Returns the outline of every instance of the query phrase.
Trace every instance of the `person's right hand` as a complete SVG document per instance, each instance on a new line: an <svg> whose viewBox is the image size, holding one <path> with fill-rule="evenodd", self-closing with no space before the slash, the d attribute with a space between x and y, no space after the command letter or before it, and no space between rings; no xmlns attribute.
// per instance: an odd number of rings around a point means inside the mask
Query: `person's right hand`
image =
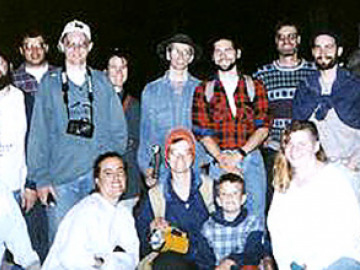
<svg viewBox="0 0 360 270"><path fill-rule="evenodd" d="M160 229L158 230L164 230L169 226L170 226L169 222L167 221L162 217L156 217L150 224L150 231L156 230Z"/></svg>
<svg viewBox="0 0 360 270"><path fill-rule="evenodd" d="M37 191L33 189L27 188L26 187L23 193L22 192L21 201L21 206L25 211L26 213L29 212L36 202L38 197L37 196Z"/></svg>
<svg viewBox="0 0 360 270"><path fill-rule="evenodd" d="M145 181L145 182L148 188L152 188L157 183L157 179L153 177L154 171L154 169L153 168L149 168L146 170Z"/></svg>
<svg viewBox="0 0 360 270"><path fill-rule="evenodd" d="M39 188L37 190L38 197L43 205L48 205L48 198L49 194L52 194L53 197L56 201L56 194L54 188L51 186L47 186Z"/></svg>

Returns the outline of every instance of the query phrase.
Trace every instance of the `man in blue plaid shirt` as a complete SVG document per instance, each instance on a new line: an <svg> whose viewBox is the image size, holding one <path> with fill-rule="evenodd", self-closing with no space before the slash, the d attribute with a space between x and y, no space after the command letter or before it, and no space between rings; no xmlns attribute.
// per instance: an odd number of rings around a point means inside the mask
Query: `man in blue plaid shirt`
<svg viewBox="0 0 360 270"><path fill-rule="evenodd" d="M32 111L34 104L34 99L40 82L45 73L49 70L55 70L53 66L48 64L46 58L49 48L44 35L40 30L36 29L32 29L24 33L19 49L20 53L24 59L24 62L13 72L12 77L14 85L19 88L23 91L25 95L26 111L27 116L28 126L30 126Z"/></svg>
<svg viewBox="0 0 360 270"><path fill-rule="evenodd" d="M202 233L207 240L203 239L204 243L199 243L199 253L197 257L197 262L200 269L216 269L222 270L239 269L240 266L249 265L258 265L263 257L264 251L262 243L264 228L264 223L262 219L254 215L248 215L246 208L243 206L246 200L246 195L244 192L244 181L238 174L229 173L221 176L219 181L216 186L216 201L218 205L217 211L203 224Z"/></svg>
<svg viewBox="0 0 360 270"><path fill-rule="evenodd" d="M25 61L12 74L12 79L15 86L23 91L25 99L25 104L27 124L28 129L26 133L26 145L30 128L32 113L36 95L40 81L48 70L53 70L55 67L49 64L46 59L49 48L44 34L41 30L33 28L25 32L22 38L19 48L20 53ZM39 255L42 262L44 260L48 249L47 245L48 241L47 234L47 218L44 207L37 201L36 186L35 182L29 181L28 178L25 184L27 188L24 194L26 204L24 206L26 212L25 219L27 224L32 245Z"/></svg>

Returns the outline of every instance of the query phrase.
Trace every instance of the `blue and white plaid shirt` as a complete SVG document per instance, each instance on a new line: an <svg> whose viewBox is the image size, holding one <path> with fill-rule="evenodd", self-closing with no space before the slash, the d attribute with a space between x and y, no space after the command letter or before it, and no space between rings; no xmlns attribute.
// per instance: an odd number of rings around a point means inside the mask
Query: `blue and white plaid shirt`
<svg viewBox="0 0 360 270"><path fill-rule="evenodd" d="M244 262L239 263L237 259L246 260L245 263L249 263L249 260L255 263L259 260L262 253L262 237L264 230L264 222L258 217L251 215L247 215L245 208L240 215L235 220L231 222L226 221L222 216L221 210L219 211L205 222L202 228L202 233L207 240L215 255L216 259L216 265L218 265L222 259L228 258L233 260L242 265Z"/></svg>

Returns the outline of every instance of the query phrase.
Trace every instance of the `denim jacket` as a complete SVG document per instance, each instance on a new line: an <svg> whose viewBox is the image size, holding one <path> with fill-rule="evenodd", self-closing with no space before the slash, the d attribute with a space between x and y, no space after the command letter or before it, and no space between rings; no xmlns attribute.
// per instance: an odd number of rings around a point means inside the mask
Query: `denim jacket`
<svg viewBox="0 0 360 270"><path fill-rule="evenodd" d="M145 172L148 167L152 157L151 146L156 144L161 147L162 157L164 157L164 148L166 137L172 128L180 127L192 129L192 116L191 112L194 92L200 81L189 74L188 75L188 79L185 83L182 94L175 93L171 84L168 72L164 76L154 81L147 84L142 94L141 118L140 127L140 142L138 154L138 162L141 170ZM164 166L164 158L162 163Z"/></svg>
<svg viewBox="0 0 360 270"><path fill-rule="evenodd" d="M28 161L28 178L36 182L38 187L46 186L51 184L56 185L68 183L92 170L92 166L95 159L98 155L110 151L116 151L121 154L125 151L127 143L127 127L122 107L120 101L106 77L102 72L90 69L90 77L93 90L93 116L92 120L95 127L92 138L86 138L69 134L66 132L69 119L66 106L64 102L62 89L61 68L51 72L44 77L39 87L33 113L32 124L30 130L27 161ZM75 91L79 96L84 87L78 88L69 80L69 99L76 96ZM89 91L86 87L85 91Z"/></svg>
<svg viewBox="0 0 360 270"><path fill-rule="evenodd" d="M337 69L336 79L333 84L331 94L329 95L321 95L321 87L319 82L320 72L318 71L308 77L298 85L293 102L293 120L308 120L315 111L315 116L319 121L324 119L329 109L334 108L338 116L343 123L355 129L360 129L360 79L349 71L341 68Z"/></svg>

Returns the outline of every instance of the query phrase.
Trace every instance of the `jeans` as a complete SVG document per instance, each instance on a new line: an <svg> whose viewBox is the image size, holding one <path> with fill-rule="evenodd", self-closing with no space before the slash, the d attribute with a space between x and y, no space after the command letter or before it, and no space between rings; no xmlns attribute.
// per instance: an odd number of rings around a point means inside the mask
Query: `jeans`
<svg viewBox="0 0 360 270"><path fill-rule="evenodd" d="M94 187L92 172L90 172L71 182L59 185L54 187L55 192L56 196L56 202L48 206L47 211L49 223L49 247L53 243L57 229L61 221L68 211L78 202L91 192Z"/></svg>
<svg viewBox="0 0 360 270"><path fill-rule="evenodd" d="M265 212L267 181L263 159L261 154L259 150L254 150L247 155L239 165L243 170L243 176L245 184L245 191L247 195L246 206L249 213L260 217L264 218ZM218 167L217 164L211 163L210 170L210 176L214 179L218 179L221 175L226 173L225 170Z"/></svg>
<svg viewBox="0 0 360 270"><path fill-rule="evenodd" d="M32 246L39 256L41 263L45 260L48 250L48 222L46 213L45 206L38 201L37 201L29 212L26 213L22 211L28 230L29 236L31 240ZM16 190L13 194L16 201L21 207L21 192Z"/></svg>

